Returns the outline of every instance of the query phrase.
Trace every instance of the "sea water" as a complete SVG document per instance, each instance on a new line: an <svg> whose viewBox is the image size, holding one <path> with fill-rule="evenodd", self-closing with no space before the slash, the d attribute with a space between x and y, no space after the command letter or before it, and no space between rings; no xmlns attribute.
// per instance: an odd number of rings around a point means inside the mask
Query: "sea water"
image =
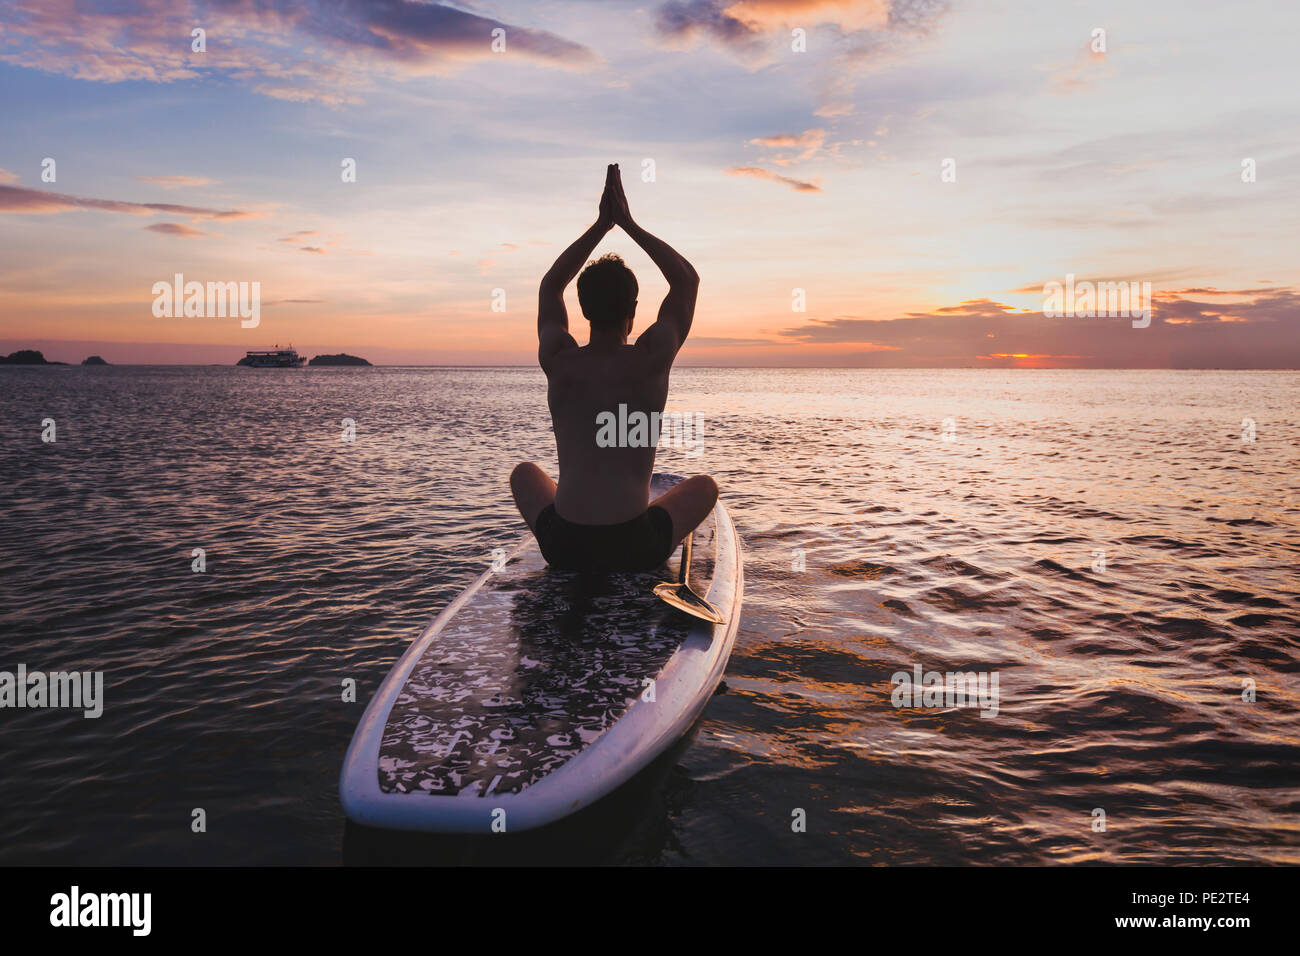
<svg viewBox="0 0 1300 956"><path fill-rule="evenodd" d="M697 443L660 450L660 470L714 475L745 544L744 617L725 680L692 739L614 835L592 838L594 860L658 863L1300 863L1300 657L1297 378L1294 372L1171 371L678 369L666 409L702 422ZM543 380L537 369L254 369L211 367L0 368L1 669L103 674L100 717L65 708L0 709L0 863L339 863L345 838L336 784L343 753L370 694L423 625L523 531L506 487L511 467L523 459L556 468ZM953 676L995 688L996 707L950 697Z"/></svg>

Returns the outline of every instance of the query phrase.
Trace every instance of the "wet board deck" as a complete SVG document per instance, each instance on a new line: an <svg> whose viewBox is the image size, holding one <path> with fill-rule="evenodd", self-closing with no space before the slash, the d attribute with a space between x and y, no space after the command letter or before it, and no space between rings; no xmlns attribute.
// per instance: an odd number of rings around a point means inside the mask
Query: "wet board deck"
<svg viewBox="0 0 1300 956"><path fill-rule="evenodd" d="M721 502L695 533L691 585L721 609L728 623L716 626L684 615L653 597L653 585L678 576L681 548L658 572L587 575L549 570L531 534L522 538L499 571L486 571L429 625L388 675L363 715L344 762L339 789L347 817L363 825L440 832L510 832L544 825L597 801L646 766L690 728L720 681L739 625L743 576L739 539ZM651 486L655 497L681 478L657 473Z"/></svg>

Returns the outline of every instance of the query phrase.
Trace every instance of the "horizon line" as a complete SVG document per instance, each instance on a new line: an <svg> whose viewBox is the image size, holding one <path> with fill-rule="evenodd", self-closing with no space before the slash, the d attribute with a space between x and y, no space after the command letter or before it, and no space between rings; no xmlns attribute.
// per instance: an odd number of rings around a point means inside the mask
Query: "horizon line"
<svg viewBox="0 0 1300 956"><path fill-rule="evenodd" d="M743 370L760 369L776 370L933 371L947 371L964 370L998 372L1017 371L1267 371L1300 371L1300 366L1254 367L1228 366L987 366L866 366L840 365L686 365L674 365L674 370L687 369ZM235 363L109 363L87 366L80 363L47 360L44 365L0 363L0 368L35 369L53 367L83 368L243 368ZM297 369L254 369L254 371L295 371L309 369L415 368L482 369L541 369L537 362L525 364L394 364L370 363L365 366L303 366Z"/></svg>

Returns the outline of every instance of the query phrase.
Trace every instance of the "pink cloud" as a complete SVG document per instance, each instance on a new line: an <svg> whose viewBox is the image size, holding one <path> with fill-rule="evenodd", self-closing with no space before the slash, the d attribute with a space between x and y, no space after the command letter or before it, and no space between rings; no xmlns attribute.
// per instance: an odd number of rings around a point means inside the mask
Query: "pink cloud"
<svg viewBox="0 0 1300 956"><path fill-rule="evenodd" d="M52 214L82 209L136 215L164 214L188 217L195 219L228 220L255 218L261 214L247 211L225 210L166 203L142 203L97 199L9 185L0 185L0 213L35 214Z"/></svg>
<svg viewBox="0 0 1300 956"><path fill-rule="evenodd" d="M257 3L237 2L194 9L165 0L149 0L99 7L76 0L13 0L0 41L0 61L86 80L110 82L133 80L164 83L193 79L210 72L222 72L273 98L334 104L359 101L358 92L371 88L374 74L404 77L448 73L465 63L495 57L567 69L586 69L600 60L589 48L546 31L508 23L440 3L415 0L263 0ZM191 30L204 29L206 50L191 51ZM493 52L493 30L505 30L505 53Z"/></svg>

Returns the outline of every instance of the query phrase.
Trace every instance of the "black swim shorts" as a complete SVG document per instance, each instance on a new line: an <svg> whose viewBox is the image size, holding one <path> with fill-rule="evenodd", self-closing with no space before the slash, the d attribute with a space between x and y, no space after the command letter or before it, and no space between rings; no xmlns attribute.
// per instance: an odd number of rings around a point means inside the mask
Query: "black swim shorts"
<svg viewBox="0 0 1300 956"><path fill-rule="evenodd" d="M669 513L660 506L651 506L642 515L625 522L609 525L586 525L573 523L559 516L552 503L541 511L536 521L535 534L543 555L550 566L558 570L595 572L614 571L643 571L658 568L666 562L673 550L672 522Z"/></svg>

